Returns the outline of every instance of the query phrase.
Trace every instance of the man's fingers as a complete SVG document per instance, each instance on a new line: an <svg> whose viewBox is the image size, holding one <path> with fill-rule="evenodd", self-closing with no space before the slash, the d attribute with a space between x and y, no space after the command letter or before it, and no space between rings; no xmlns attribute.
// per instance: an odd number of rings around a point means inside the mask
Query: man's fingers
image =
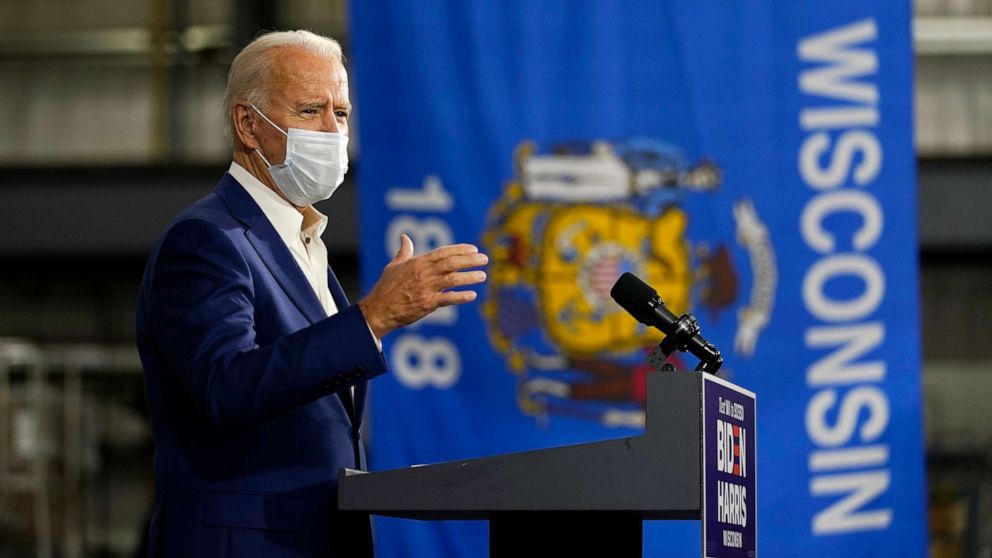
<svg viewBox="0 0 992 558"><path fill-rule="evenodd" d="M477 297L477 293L475 291L468 290L464 291L447 291L439 294L437 307L441 307L455 305L474 301Z"/></svg>
<svg viewBox="0 0 992 558"><path fill-rule="evenodd" d="M487 264L489 260L487 255L482 253L470 253L472 254L453 255L446 258L435 264L439 267L442 272L451 272L469 268L482 266Z"/></svg>
<svg viewBox="0 0 992 558"><path fill-rule="evenodd" d="M469 271L467 272L457 272L451 273L441 276L438 285L441 290L445 289L481 283L485 281L487 276L484 271Z"/></svg>
<svg viewBox="0 0 992 558"><path fill-rule="evenodd" d="M414 250L413 241L405 234L401 234L400 241L400 246L392 261L395 262L401 262L412 257Z"/></svg>
<svg viewBox="0 0 992 558"><path fill-rule="evenodd" d="M471 244L457 244L453 245L448 245L437 248L425 255L430 261L435 262L442 260L450 256L477 253L478 251L478 247Z"/></svg>

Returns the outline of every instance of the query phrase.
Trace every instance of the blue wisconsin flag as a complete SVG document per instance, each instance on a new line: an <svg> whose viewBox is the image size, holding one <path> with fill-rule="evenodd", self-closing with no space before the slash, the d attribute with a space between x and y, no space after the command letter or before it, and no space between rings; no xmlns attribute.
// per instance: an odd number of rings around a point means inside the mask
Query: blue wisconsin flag
<svg viewBox="0 0 992 558"><path fill-rule="evenodd" d="M371 395L371 467L382 469L633 435L643 430L645 356L661 335L637 324L609 299L609 287L622 272L631 271L655 287L674 312L692 312L727 359L722 374L757 394L758 548L763 556L923 556L927 546L922 445L909 3L876 0L791 2L552 1L534 2L354 1L351 70L360 113L362 282L370 287L407 232L420 252L451 242L475 242L490 255L489 279L475 304L445 309L384 340L391 373L373 383ZM377 547L381 556L485 556L486 524L379 520ZM646 556L699 556L699 523L688 521L645 525Z"/></svg>

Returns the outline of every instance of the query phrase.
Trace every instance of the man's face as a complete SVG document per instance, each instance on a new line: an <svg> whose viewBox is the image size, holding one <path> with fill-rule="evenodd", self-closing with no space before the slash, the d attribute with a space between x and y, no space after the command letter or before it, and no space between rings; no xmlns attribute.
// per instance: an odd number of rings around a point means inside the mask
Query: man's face
<svg viewBox="0 0 992 558"><path fill-rule="evenodd" d="M260 108L269 118L283 129L294 128L327 132L334 132L349 135L348 121L351 111L347 74L341 62L333 57L325 57L296 48L282 48L272 58L269 85L269 106ZM286 149L286 136L259 117L254 119L253 131L263 153L272 164L284 162Z"/></svg>

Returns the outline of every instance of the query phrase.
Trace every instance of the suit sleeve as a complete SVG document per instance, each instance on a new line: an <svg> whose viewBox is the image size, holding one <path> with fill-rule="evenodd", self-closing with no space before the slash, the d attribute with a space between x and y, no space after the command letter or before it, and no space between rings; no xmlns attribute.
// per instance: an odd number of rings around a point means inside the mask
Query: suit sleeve
<svg viewBox="0 0 992 558"><path fill-rule="evenodd" d="M316 399L383 373L387 367L357 304L349 306L333 316L277 340L264 348L256 344L253 282L247 262L229 237L214 224L201 220L189 220L175 224L165 236L155 260L152 280L145 295L152 332L157 346L198 409L221 429L260 423Z"/></svg>

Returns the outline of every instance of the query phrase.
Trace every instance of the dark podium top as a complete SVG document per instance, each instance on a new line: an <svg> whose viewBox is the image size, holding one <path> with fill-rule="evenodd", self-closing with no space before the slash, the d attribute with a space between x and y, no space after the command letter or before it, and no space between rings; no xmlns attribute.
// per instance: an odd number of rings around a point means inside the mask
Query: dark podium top
<svg viewBox="0 0 992 558"><path fill-rule="evenodd" d="M640 436L371 473L345 469L339 474L339 507L343 510L364 511L380 515L424 519L487 519L519 512L625 512L641 519L699 519L701 515L701 378L699 373L661 372L649 374L645 434Z"/></svg>

